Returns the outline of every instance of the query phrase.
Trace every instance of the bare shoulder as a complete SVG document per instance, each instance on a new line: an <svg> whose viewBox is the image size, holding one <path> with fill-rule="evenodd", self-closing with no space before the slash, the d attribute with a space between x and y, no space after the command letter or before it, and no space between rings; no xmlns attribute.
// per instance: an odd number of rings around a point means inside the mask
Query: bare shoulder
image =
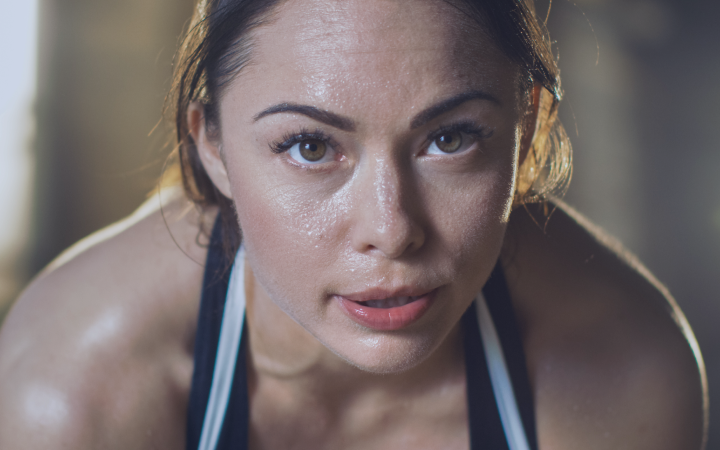
<svg viewBox="0 0 720 450"><path fill-rule="evenodd" d="M615 241L569 207L560 203L547 223L536 219L544 216L538 211L518 209L512 216L503 258L508 284L524 335L529 371L536 395L540 448L567 449L701 449L707 425L707 388L702 358L688 323L667 290L630 254Z"/></svg>
<svg viewBox="0 0 720 450"><path fill-rule="evenodd" d="M187 393L192 372L192 349L202 278L205 249L197 243L200 215L177 196L165 208L164 218L159 210L157 198L151 199L132 216L89 237L70 248L37 277L16 302L0 331L0 449L127 448L182 448Z"/></svg>

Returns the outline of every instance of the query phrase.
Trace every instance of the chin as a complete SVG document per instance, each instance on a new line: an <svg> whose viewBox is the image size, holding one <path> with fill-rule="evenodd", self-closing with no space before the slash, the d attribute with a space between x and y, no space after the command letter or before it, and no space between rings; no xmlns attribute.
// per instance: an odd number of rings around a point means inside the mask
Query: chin
<svg viewBox="0 0 720 450"><path fill-rule="evenodd" d="M349 348L343 345L338 348L326 345L330 350L349 364L365 372L384 375L397 374L409 371L419 366L429 358L440 346L442 339L414 336L391 335L380 333L365 337L357 338Z"/></svg>

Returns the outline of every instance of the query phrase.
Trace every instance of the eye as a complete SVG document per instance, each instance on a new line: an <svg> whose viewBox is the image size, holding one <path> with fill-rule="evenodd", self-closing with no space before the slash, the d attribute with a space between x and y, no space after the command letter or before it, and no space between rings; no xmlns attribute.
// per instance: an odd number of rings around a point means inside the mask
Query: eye
<svg viewBox="0 0 720 450"><path fill-rule="evenodd" d="M326 142L316 139L305 139L292 145L288 150L288 155L297 162L305 164L318 164L330 161L333 159L333 152Z"/></svg>
<svg viewBox="0 0 720 450"><path fill-rule="evenodd" d="M303 129L296 133L286 134L280 142L271 143L270 147L273 152L278 154L282 153L286 153L288 158L294 162L305 166L318 165L336 160L339 153L334 148L335 146L334 141L320 130L313 132Z"/></svg>
<svg viewBox="0 0 720 450"><path fill-rule="evenodd" d="M433 140L428 148L428 154L440 154L455 153L460 149L463 143L463 137L461 132L457 131L449 131L441 134Z"/></svg>
<svg viewBox="0 0 720 450"><path fill-rule="evenodd" d="M482 128L472 123L460 123L444 129L441 129L429 136L430 143L425 152L428 155L443 155L463 153L474 148L477 141L492 136L492 131L488 133Z"/></svg>

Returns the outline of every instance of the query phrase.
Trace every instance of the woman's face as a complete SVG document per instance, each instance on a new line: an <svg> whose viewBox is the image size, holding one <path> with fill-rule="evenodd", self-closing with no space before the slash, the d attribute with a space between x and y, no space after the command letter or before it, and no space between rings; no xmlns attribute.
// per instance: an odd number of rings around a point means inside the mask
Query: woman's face
<svg viewBox="0 0 720 450"><path fill-rule="evenodd" d="M281 4L271 21L254 32L251 62L225 92L220 104L221 134L218 144L229 180L226 194L234 199L248 259L256 278L273 302L333 352L358 367L375 372L397 372L417 365L443 342L486 281L498 257L512 200L524 111L518 109L518 72L472 21L441 1L349 0L291 0ZM208 170L216 181L224 175Z"/></svg>

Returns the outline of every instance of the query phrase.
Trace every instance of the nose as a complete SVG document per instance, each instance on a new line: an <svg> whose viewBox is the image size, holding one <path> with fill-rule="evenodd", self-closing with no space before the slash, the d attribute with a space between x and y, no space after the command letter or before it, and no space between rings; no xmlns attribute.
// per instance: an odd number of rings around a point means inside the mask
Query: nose
<svg viewBox="0 0 720 450"><path fill-rule="evenodd" d="M353 248L360 253L379 253L388 259L396 259L416 251L424 245L426 236L422 221L422 205L410 169L399 162L380 158L371 158L360 170L353 184L355 203L352 214L354 222L352 226L351 237Z"/></svg>

